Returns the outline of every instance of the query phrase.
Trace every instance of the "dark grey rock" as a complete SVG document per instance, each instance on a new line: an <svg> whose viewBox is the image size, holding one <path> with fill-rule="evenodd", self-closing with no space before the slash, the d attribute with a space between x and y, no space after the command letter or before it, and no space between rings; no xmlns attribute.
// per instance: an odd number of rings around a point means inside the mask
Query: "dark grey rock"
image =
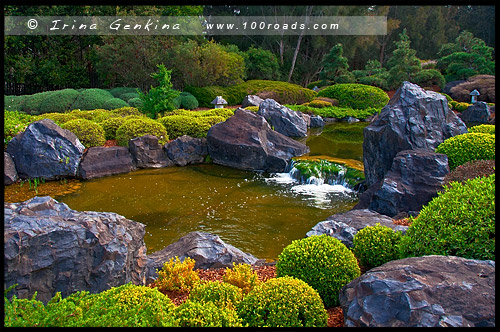
<svg viewBox="0 0 500 332"><path fill-rule="evenodd" d="M208 233L195 231L187 234L174 243L166 247L147 256L147 281L151 281L157 278L156 270L161 270L165 262L176 256L182 261L187 257L195 260L195 269L221 268L228 267L232 267L233 263L240 264L263 264L265 260L260 260L252 255L245 253L231 245L224 243L219 236Z"/></svg>
<svg viewBox="0 0 500 332"><path fill-rule="evenodd" d="M486 124L490 122L491 113L490 108L486 102L478 101L470 106L459 115L464 122L478 124Z"/></svg>
<svg viewBox="0 0 500 332"><path fill-rule="evenodd" d="M256 170L268 172L284 172L285 168L292 157L302 155L309 152L309 148L305 145L300 143L273 130L262 116L240 108L236 110L234 115L224 122L216 124L210 128L207 135L208 151L214 163L235 168L247 170Z"/></svg>
<svg viewBox="0 0 500 332"><path fill-rule="evenodd" d="M257 114L262 115L277 132L289 137L303 137L307 136L307 124L303 117L298 113L278 103L272 99L266 99L260 103Z"/></svg>
<svg viewBox="0 0 500 332"><path fill-rule="evenodd" d="M130 282L140 285L145 283L146 247L143 239L145 232L145 225L133 221L114 213L96 212L81 212L70 209L66 204L58 202L50 197L33 197L22 203L4 203L4 285L5 289L16 283L19 285L8 295L14 294L20 298L31 298L37 291L37 299L45 303L58 292L65 297L77 291L87 291L97 293Z"/></svg>
<svg viewBox="0 0 500 332"><path fill-rule="evenodd" d="M174 164L168 157L166 152L163 148L161 144L158 143L158 138L153 135L144 135L146 136L139 137L129 140L129 150L133 158L135 164L137 168L159 168L171 166Z"/></svg>
<svg viewBox="0 0 500 332"><path fill-rule="evenodd" d="M132 157L129 151L126 147L116 146L110 147L92 147L87 150L83 156L78 171L78 175L83 179L89 179L124 173L127 173L136 169L135 168Z"/></svg>
<svg viewBox="0 0 500 332"><path fill-rule="evenodd" d="M443 93L448 94L452 99L456 100L456 99L451 91L452 88L462 83L466 82L466 80L458 80L454 81L451 81L445 84L443 91Z"/></svg>
<svg viewBox="0 0 500 332"><path fill-rule="evenodd" d="M368 187L383 179L387 171L391 168L393 159L400 150L426 149L432 151L447 138L468 132L466 126L448 107L446 98L442 95L432 91L427 91L416 85L408 82L404 82L373 122L364 129L363 156L365 175Z"/></svg>
<svg viewBox="0 0 500 332"><path fill-rule="evenodd" d="M346 117L342 119L343 122L352 123L360 122L360 120L354 117L350 116Z"/></svg>
<svg viewBox="0 0 500 332"><path fill-rule="evenodd" d="M414 211L418 211L433 198L437 196L437 192L442 189L444 178L449 172L448 159L446 155L428 151L428 150L417 149L400 151L395 157L391 168L384 177L383 181L379 181L368 190L361 194L359 202L354 208L367 208L385 215L392 217L402 212L411 213Z"/></svg>
<svg viewBox="0 0 500 332"><path fill-rule="evenodd" d="M243 99L241 107L244 108L248 107L249 106L259 106L263 99L258 96L254 95L248 95Z"/></svg>
<svg viewBox="0 0 500 332"><path fill-rule="evenodd" d="M30 124L23 133L16 135L8 144L7 151L13 160L17 171L20 178L24 179L31 178L43 178L49 180L67 177L75 177L83 152L85 148L78 139L75 134L58 126L51 120L44 119Z"/></svg>
<svg viewBox="0 0 500 332"><path fill-rule="evenodd" d="M310 117L310 122L309 126L312 128L315 128L324 127L325 123L322 118L323 117L316 115L314 115Z"/></svg>
<svg viewBox="0 0 500 332"><path fill-rule="evenodd" d="M451 256L433 256L414 257L392 261L370 270L352 281L341 289L339 299L344 315L344 327L495 327L495 261L483 261Z"/></svg>
<svg viewBox="0 0 500 332"><path fill-rule="evenodd" d="M8 153L4 151L4 185L9 185L17 181L18 179L18 175L16 170L15 165L12 159Z"/></svg>
<svg viewBox="0 0 500 332"><path fill-rule="evenodd" d="M353 241L354 235L362 229L368 226L373 226L377 223L379 223L383 226L389 227L395 231L398 231L404 234L408 227L394 224L393 219L370 210L366 209L361 209L357 210L351 210L346 212L333 215L327 218L327 220L320 222L313 227L310 231L306 233L306 237L325 234L337 238L349 248L353 247Z"/></svg>
<svg viewBox="0 0 500 332"><path fill-rule="evenodd" d="M179 137L169 143L165 144L165 149L169 158L178 166L184 166L190 164L203 163L208 154L207 142L206 138L195 138L188 136L184 135L184 136Z"/></svg>

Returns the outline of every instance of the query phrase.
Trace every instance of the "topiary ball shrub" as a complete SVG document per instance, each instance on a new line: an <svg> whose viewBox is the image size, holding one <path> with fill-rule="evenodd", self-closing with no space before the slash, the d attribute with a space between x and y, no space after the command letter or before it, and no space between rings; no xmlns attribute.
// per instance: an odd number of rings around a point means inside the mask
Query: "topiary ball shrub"
<svg viewBox="0 0 500 332"><path fill-rule="evenodd" d="M47 92L42 92L24 96L24 101L22 105L23 109L21 110L24 112L32 115L36 115L41 114L41 105L44 100L49 97L55 93L55 91L45 91Z"/></svg>
<svg viewBox="0 0 500 332"><path fill-rule="evenodd" d="M139 108L143 106L143 101L139 98L133 98L129 100L128 99L128 103L131 107L138 108Z"/></svg>
<svg viewBox="0 0 500 332"><path fill-rule="evenodd" d="M332 103L322 100L316 99L310 102L303 105L305 105L307 104L307 106L317 108L331 107L333 106Z"/></svg>
<svg viewBox="0 0 500 332"><path fill-rule="evenodd" d="M98 124L89 120L83 119L77 119L66 122L60 128L66 129L74 133L78 138L83 145L87 148L104 145L106 141L104 129Z"/></svg>
<svg viewBox="0 0 500 332"><path fill-rule="evenodd" d="M255 288L247 294L237 307L238 314L244 323L251 327L327 327L328 316L318 292L305 282L293 277L286 276L284 277L270 279Z"/></svg>
<svg viewBox="0 0 500 332"><path fill-rule="evenodd" d="M336 84L326 88L318 92L318 97L326 97L336 99L339 101L339 106L344 107L349 107L355 109L365 109L370 107L377 108L383 108L389 100L388 96L382 89L372 86L361 84Z"/></svg>
<svg viewBox="0 0 500 332"><path fill-rule="evenodd" d="M198 108L199 104L197 99L191 94L187 92L182 92L179 97L180 97L180 107L190 110L197 108Z"/></svg>
<svg viewBox="0 0 500 332"><path fill-rule="evenodd" d="M110 99L114 98L112 94L106 90L100 89L87 89L82 91L75 101L71 107L71 109L90 110L99 109L103 109L106 101Z"/></svg>
<svg viewBox="0 0 500 332"><path fill-rule="evenodd" d="M80 93L73 89L65 89L61 90L55 91L41 102L40 107L40 114L47 113L60 113L71 110L71 107L79 95Z"/></svg>
<svg viewBox="0 0 500 332"><path fill-rule="evenodd" d="M379 222L374 226L369 226L362 229L357 233L355 235L353 239L353 246L352 250L354 254L359 260L361 265L367 268L371 268L376 267L393 260L399 259L399 250L398 246L402 236L401 232L397 232L386 226L381 226Z"/></svg>
<svg viewBox="0 0 500 332"><path fill-rule="evenodd" d="M119 98L112 98L105 101L102 108L105 109L110 110L119 108L124 107L129 107L130 105L125 101Z"/></svg>
<svg viewBox="0 0 500 332"><path fill-rule="evenodd" d="M243 327L242 323L235 310L228 307L218 306L211 302L199 302L187 300L173 310L172 317L173 322L172 326L179 327Z"/></svg>
<svg viewBox="0 0 500 332"><path fill-rule="evenodd" d="M57 125L61 126L65 123L69 121L78 119L80 118L76 115L71 113L46 113L33 117L34 118L32 119L36 121L44 119L50 119L54 121Z"/></svg>
<svg viewBox="0 0 500 332"><path fill-rule="evenodd" d="M152 119L145 118L141 118L137 117L126 120L116 131L116 136L117 144L121 146L128 146L128 141L131 139L149 134L157 137L160 144L164 144L169 141L169 137L165 128L162 124Z"/></svg>
<svg viewBox="0 0 500 332"><path fill-rule="evenodd" d="M103 109L97 109L95 110L90 110L86 111L76 110L71 111L69 114L75 115L78 118L86 119L95 122L100 123L105 120L112 117L116 117L116 115L107 110Z"/></svg>
<svg viewBox="0 0 500 332"><path fill-rule="evenodd" d="M114 118L109 118L105 120L101 123L101 125L105 132L105 138L108 140L112 140L116 139L116 132L119 127L126 121L126 119L122 117L112 117Z"/></svg>
<svg viewBox="0 0 500 332"><path fill-rule="evenodd" d="M131 87L116 87L108 91L112 94L113 97L122 99L123 95L128 94L137 94L137 88Z"/></svg>
<svg viewBox="0 0 500 332"><path fill-rule="evenodd" d="M146 118L146 116L142 113L135 107L122 107L120 108L114 109L110 111L111 113L122 117L131 116L131 115Z"/></svg>
<svg viewBox="0 0 500 332"><path fill-rule="evenodd" d="M354 279L360 276L360 270L355 256L344 244L337 239L324 234L319 236L312 236L304 239L294 240L291 244L284 248L279 256L276 266L276 273L277 277L288 276L292 276L304 281L317 290L323 301L326 307L338 306L339 302L338 296L341 288Z"/></svg>
<svg viewBox="0 0 500 332"><path fill-rule="evenodd" d="M210 302L214 303L217 307L234 307L241 302L243 296L243 292L241 288L232 284L226 282L212 281L201 283L194 287L190 292L188 299L192 301L203 302Z"/></svg>
<svg viewBox="0 0 500 332"><path fill-rule="evenodd" d="M139 94L137 92L133 92L129 93L123 93L117 97L123 100L128 103L128 101L135 98L139 98Z"/></svg>
<svg viewBox="0 0 500 332"><path fill-rule="evenodd" d="M157 121L165 127L168 134L169 138L174 139L184 135L188 135L192 132L194 127L196 126L195 122L194 117L187 116L183 115L174 115L176 114L159 118Z"/></svg>
<svg viewBox="0 0 500 332"><path fill-rule="evenodd" d="M495 125L485 124L480 124L482 125L477 125L470 128L468 130L469 133L485 133L493 135L495 135Z"/></svg>
<svg viewBox="0 0 500 332"><path fill-rule="evenodd" d="M451 105L451 109L460 113L466 110L472 104L470 104L466 102L460 102L452 100L452 101L449 102L449 105Z"/></svg>
<svg viewBox="0 0 500 332"><path fill-rule="evenodd" d="M402 239L400 245L403 256L407 257L429 255L450 255L479 260L495 260L495 173L487 177L480 177L468 180L463 183L453 182L448 186L426 205L422 209L417 218L411 218L411 225Z"/></svg>
<svg viewBox="0 0 500 332"><path fill-rule="evenodd" d="M483 133L467 133L448 138L436 148L435 152L445 154L448 156L449 169L452 170L468 161L475 160L491 160L495 159L495 135Z"/></svg>

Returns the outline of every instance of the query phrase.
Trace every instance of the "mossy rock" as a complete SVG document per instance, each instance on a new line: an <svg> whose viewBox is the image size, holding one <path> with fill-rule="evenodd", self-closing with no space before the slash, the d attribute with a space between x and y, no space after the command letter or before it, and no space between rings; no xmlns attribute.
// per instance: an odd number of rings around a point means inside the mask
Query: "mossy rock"
<svg viewBox="0 0 500 332"><path fill-rule="evenodd" d="M139 137L150 134L156 136L158 139L160 144L164 144L169 141L169 137L165 128L161 123L152 119L136 117L137 118L130 118L123 122L123 123L116 131L116 136L117 144L121 146L128 146L128 141L134 138Z"/></svg>
<svg viewBox="0 0 500 332"><path fill-rule="evenodd" d="M106 142L104 129L98 124L89 120L83 119L76 119L64 123L61 127L70 131L74 133L78 138L83 145L87 148L98 146L102 146Z"/></svg>

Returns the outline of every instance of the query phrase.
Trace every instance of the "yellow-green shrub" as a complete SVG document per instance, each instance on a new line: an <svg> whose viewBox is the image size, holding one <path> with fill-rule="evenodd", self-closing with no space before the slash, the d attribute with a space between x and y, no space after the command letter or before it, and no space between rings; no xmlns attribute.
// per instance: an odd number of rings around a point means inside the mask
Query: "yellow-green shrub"
<svg viewBox="0 0 500 332"><path fill-rule="evenodd" d="M308 103L302 104L310 107L319 108L329 107L334 106L330 102L318 99L314 99L314 100Z"/></svg>
<svg viewBox="0 0 500 332"><path fill-rule="evenodd" d="M354 279L360 276L360 270L355 256L344 244L337 239L324 234L319 236L313 236L306 238L292 241L290 245L286 246L278 257L278 261L276 265L276 273L277 277L288 276L292 276L302 280L318 291L326 307L336 306L339 302L338 296L341 288Z"/></svg>
<svg viewBox="0 0 500 332"><path fill-rule="evenodd" d="M448 157L449 169L452 170L458 166L463 164L468 161L475 160L495 160L495 135L483 133L475 133L474 132L451 137L447 139L436 148L435 152L446 154Z"/></svg>
<svg viewBox="0 0 500 332"><path fill-rule="evenodd" d="M105 136L107 140L112 140L116 139L116 132L119 127L126 121L126 119L122 117L112 117L103 121L101 124L105 132Z"/></svg>
<svg viewBox="0 0 500 332"><path fill-rule="evenodd" d="M448 103L450 106L451 104L451 108L456 111L461 112L465 111L471 104L470 104L466 102L460 102L453 100Z"/></svg>
<svg viewBox="0 0 500 332"><path fill-rule="evenodd" d="M102 107L105 109L110 110L119 108L123 107L127 107L130 106L127 102L119 98L112 98L105 101Z"/></svg>
<svg viewBox="0 0 500 332"><path fill-rule="evenodd" d="M223 281L232 285L239 287L246 294L250 291L256 286L260 284L260 281L257 274L250 265L246 264L237 264L233 263L233 269L227 268L225 269L225 273L223 277Z"/></svg>
<svg viewBox="0 0 500 332"><path fill-rule="evenodd" d="M482 125L477 125L470 128L468 130L469 133L485 133L495 135L495 125L485 124L480 124Z"/></svg>
<svg viewBox="0 0 500 332"><path fill-rule="evenodd" d="M210 302L214 303L217 307L233 307L239 303L243 299L243 294L242 289L234 285L227 282L211 281L200 283L191 290L188 299L192 301L203 302Z"/></svg>
<svg viewBox="0 0 500 332"><path fill-rule="evenodd" d="M112 113L123 117L133 115L143 117L147 117L142 113L135 107L122 107L120 108L114 109L110 111Z"/></svg>
<svg viewBox="0 0 500 332"><path fill-rule="evenodd" d="M156 120L165 127L168 134L171 139L174 139L181 136L186 135L199 138L202 137L206 137L208 130L215 124L226 120L225 118L220 116L199 116L179 115L176 114L172 115L166 116Z"/></svg>
<svg viewBox="0 0 500 332"><path fill-rule="evenodd" d="M253 112L258 112L259 108L259 106L248 106L246 107L245 108L245 109Z"/></svg>
<svg viewBox="0 0 500 332"><path fill-rule="evenodd" d="M326 327L328 316L321 299L317 291L303 281L292 277L281 277L269 280L256 287L246 295L237 308L238 314L244 323L251 327Z"/></svg>
<svg viewBox="0 0 500 332"><path fill-rule="evenodd" d="M143 118L133 116L133 118L129 118L124 121L122 125L116 130L116 136L117 144L123 146L128 146L128 141L131 139L149 134L157 137L160 144L164 144L169 141L169 137L165 128L162 124L157 121L145 117Z"/></svg>
<svg viewBox="0 0 500 332"><path fill-rule="evenodd" d="M107 110L103 109L97 109L93 110L89 110L85 111L78 110L74 110L69 113L74 115L78 118L81 118L89 120L95 122L100 123L105 120L112 117L116 117L116 115Z"/></svg>
<svg viewBox="0 0 500 332"><path fill-rule="evenodd" d="M199 302L187 300L173 310L172 317L173 322L172 326L179 327L243 327L242 323L235 310L231 308L223 306L218 306L211 302Z"/></svg>
<svg viewBox="0 0 500 332"><path fill-rule="evenodd" d="M347 83L343 84L336 84L322 90L318 93L318 97L325 97L337 99L340 107L349 107L355 109L364 109L372 107L375 108L381 108L385 106L389 100L388 96L382 89L372 86L362 84Z"/></svg>
<svg viewBox="0 0 500 332"><path fill-rule="evenodd" d="M65 123L72 120L79 119L75 114L69 113L47 113L32 117L33 121L36 121L44 119L50 119L54 121L57 125L61 126Z"/></svg>
<svg viewBox="0 0 500 332"><path fill-rule="evenodd" d="M155 286L157 286L160 291L171 291L188 292L199 283L200 279L197 273L193 269L196 261L188 257L186 257L182 263L179 258L176 256L163 264L162 270L157 270L158 277L155 281Z"/></svg>
<svg viewBox="0 0 500 332"><path fill-rule="evenodd" d="M98 124L89 120L83 119L76 119L67 122L62 125L61 128L66 129L72 132L77 136L80 141L86 148L98 146L102 146L106 142L104 129Z"/></svg>

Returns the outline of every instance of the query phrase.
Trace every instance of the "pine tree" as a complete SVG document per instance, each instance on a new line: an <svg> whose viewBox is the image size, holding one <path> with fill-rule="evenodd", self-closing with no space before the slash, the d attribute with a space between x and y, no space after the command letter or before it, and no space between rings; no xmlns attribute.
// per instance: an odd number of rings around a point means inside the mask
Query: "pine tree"
<svg viewBox="0 0 500 332"><path fill-rule="evenodd" d="M321 80L328 80L332 81L336 83L348 83L354 81L354 75L348 71L349 66L347 58L343 56L343 48L342 44L338 43L331 48L330 52L323 57L322 61L323 69L319 75Z"/></svg>
<svg viewBox="0 0 500 332"><path fill-rule="evenodd" d="M400 35L400 41L395 42L396 48L393 52L391 57L388 62L389 74L388 84L394 88L399 86L404 81L413 81L413 76L421 70L420 60L416 56L416 51L410 48L410 41L409 37L406 33L406 27Z"/></svg>

